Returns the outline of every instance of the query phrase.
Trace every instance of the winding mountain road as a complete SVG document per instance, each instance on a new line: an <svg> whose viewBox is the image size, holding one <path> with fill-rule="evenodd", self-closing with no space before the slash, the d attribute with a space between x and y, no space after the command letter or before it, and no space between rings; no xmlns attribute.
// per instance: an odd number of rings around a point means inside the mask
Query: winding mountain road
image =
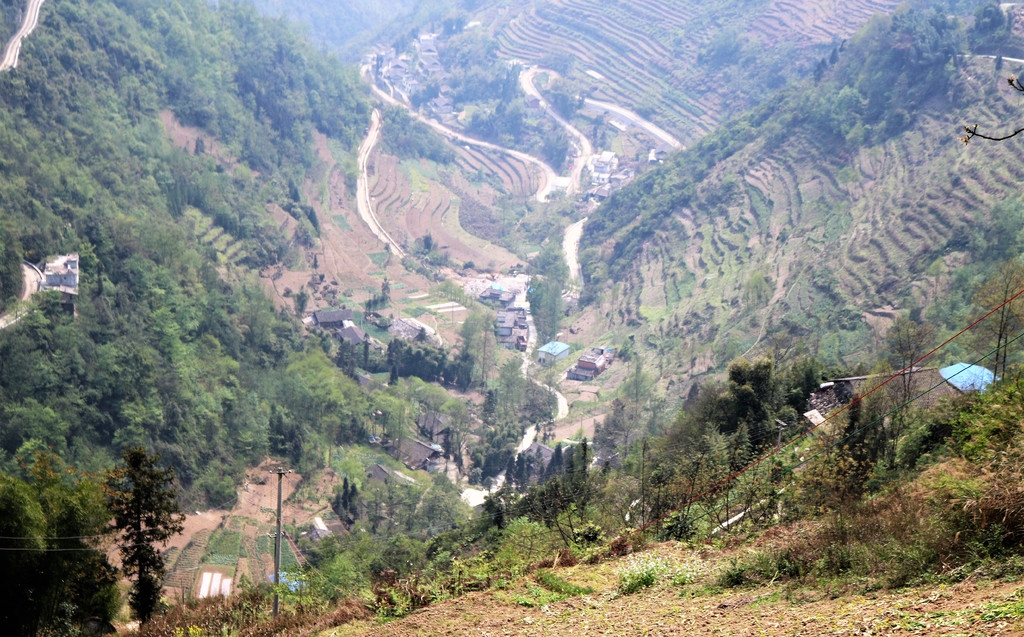
<svg viewBox="0 0 1024 637"><path fill-rule="evenodd" d="M547 102L536 87L534 81L537 73L547 73L555 76L555 72L537 67L522 70L519 77L519 81L522 88L528 95L538 99L545 114L553 119L567 130L572 137L579 152L575 160L567 192L570 196L579 192L581 178L583 169L588 165L590 157L594 154L593 146L588 138L568 121L559 115Z"/></svg>
<svg viewBox="0 0 1024 637"><path fill-rule="evenodd" d="M446 138L465 144L472 145L510 155L522 161L540 168L544 176L544 183L535 195L537 201L546 202L558 177L558 173L549 165L533 156L525 153L473 138L453 130L434 120L423 116L405 103L395 98L371 82L371 87L374 94L384 102L406 108L412 118L429 126Z"/></svg>
<svg viewBox="0 0 1024 637"><path fill-rule="evenodd" d="M27 313L24 308L19 306L30 298L32 294L38 290L43 278L41 272L36 268L28 264L22 263L23 275L23 281L21 293L19 297L19 305L4 314L0 314L0 330L4 329L16 323Z"/></svg>
<svg viewBox="0 0 1024 637"><path fill-rule="evenodd" d="M588 107L608 113L612 113L624 120L631 125L640 128L667 146L673 149L683 148L682 143L665 130L627 109L611 103L594 100L587 98L584 103Z"/></svg>
<svg viewBox="0 0 1024 637"><path fill-rule="evenodd" d="M6 71L10 69L16 68L22 43L25 37L32 33L38 24L40 11L44 0L28 0L25 16L21 26L9 40L5 49L2 59L0 59L0 72Z"/></svg>
<svg viewBox="0 0 1024 637"><path fill-rule="evenodd" d="M388 246L392 252L400 258L405 257L405 252L391 236L381 225L374 212L369 191L367 166L370 154L379 140L382 121L378 110L374 109L371 115L371 120L366 136L360 146L357 158L359 174L357 182L357 211L360 217L375 236Z"/></svg>

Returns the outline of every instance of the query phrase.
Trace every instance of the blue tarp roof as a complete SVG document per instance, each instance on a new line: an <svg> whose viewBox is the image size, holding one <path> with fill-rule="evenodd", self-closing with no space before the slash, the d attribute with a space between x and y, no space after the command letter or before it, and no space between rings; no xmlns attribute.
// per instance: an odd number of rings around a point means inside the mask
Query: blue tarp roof
<svg viewBox="0 0 1024 637"><path fill-rule="evenodd" d="M539 351L547 353L553 356L557 356L564 352L567 352L570 348L570 346L564 343L556 341L548 343L541 347Z"/></svg>
<svg viewBox="0 0 1024 637"><path fill-rule="evenodd" d="M941 376L947 381L962 391L982 391L995 380L993 372L983 367L964 363L956 363L956 364L940 369Z"/></svg>

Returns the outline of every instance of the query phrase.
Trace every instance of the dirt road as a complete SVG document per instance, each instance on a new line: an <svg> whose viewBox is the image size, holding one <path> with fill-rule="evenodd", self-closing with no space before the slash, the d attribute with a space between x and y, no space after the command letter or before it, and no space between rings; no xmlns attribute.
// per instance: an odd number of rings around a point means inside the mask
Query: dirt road
<svg viewBox="0 0 1024 637"><path fill-rule="evenodd" d="M28 300L35 291L37 291L42 280L42 276L38 269L24 263L22 264L23 274L23 280L22 289L19 298L19 304ZM19 307L15 307L10 311L0 316L0 330L4 329L18 322L25 315L26 309Z"/></svg>
<svg viewBox="0 0 1024 637"><path fill-rule="evenodd" d="M587 137L570 123L559 115L544 99L534 84L535 77L539 73L546 73L556 76L555 72L536 67L522 71L519 78L520 85L527 94L538 99L542 108L546 114L566 129L573 139L579 153L575 160L567 193L571 196L579 191L581 178L583 169L588 165L590 157L594 154L592 145Z"/></svg>
<svg viewBox="0 0 1024 637"><path fill-rule="evenodd" d="M629 124L640 128L672 149L676 149L683 148L683 144L666 131L629 110L614 104L590 99L586 99L585 104L587 107L614 114L620 118L626 120Z"/></svg>
<svg viewBox="0 0 1024 637"><path fill-rule="evenodd" d="M546 202L552 190L558 175L551 166L531 155L470 137L453 130L436 121L421 115L406 104L398 100L371 83L372 92L380 99L389 104L401 106L407 109L411 117L429 126L446 138L465 144L472 145L507 154L518 159L541 169L544 177L542 185L535 195L537 201Z"/></svg>
<svg viewBox="0 0 1024 637"><path fill-rule="evenodd" d="M16 68L23 39L29 35L35 29L38 24L40 11L44 0L28 0L25 17L21 26L8 42L3 56L0 60L0 72Z"/></svg>
<svg viewBox="0 0 1024 637"><path fill-rule="evenodd" d="M379 111L374 108L366 136L360 146L358 153L358 163L359 175L357 183L357 210L360 217L369 228L373 234L390 247L391 251L400 258L405 256L404 251L380 224L374 212L369 192L367 168L369 157L380 137L381 119Z"/></svg>

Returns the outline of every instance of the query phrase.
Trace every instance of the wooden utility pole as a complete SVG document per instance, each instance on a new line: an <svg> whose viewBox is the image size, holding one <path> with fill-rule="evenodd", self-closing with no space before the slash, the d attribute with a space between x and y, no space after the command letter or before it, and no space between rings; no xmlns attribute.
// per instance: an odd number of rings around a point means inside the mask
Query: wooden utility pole
<svg viewBox="0 0 1024 637"><path fill-rule="evenodd" d="M283 475L287 473L291 473L291 470L285 470L282 466L272 470L271 473L278 475L276 531L275 536L274 565L274 581L275 587L273 603L273 617L276 618L279 613L279 593L276 585L280 584L280 567L282 524L282 483Z"/></svg>

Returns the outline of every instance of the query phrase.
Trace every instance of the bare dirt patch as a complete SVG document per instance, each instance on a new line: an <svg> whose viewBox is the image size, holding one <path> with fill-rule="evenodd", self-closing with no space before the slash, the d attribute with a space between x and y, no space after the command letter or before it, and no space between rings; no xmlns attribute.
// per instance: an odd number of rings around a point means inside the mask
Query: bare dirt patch
<svg viewBox="0 0 1024 637"><path fill-rule="evenodd" d="M228 168L234 167L238 162L217 140L197 128L185 125L179 122L171 111L162 111L159 116L173 144L178 147L188 152L195 153L197 140L202 139L203 152L215 158L219 164Z"/></svg>
<svg viewBox="0 0 1024 637"><path fill-rule="evenodd" d="M602 422L607 414L598 415L582 418L575 418L571 417L558 421L554 429L554 440L562 440L570 438L576 438L578 433L581 429L588 439L593 439L596 425Z"/></svg>

